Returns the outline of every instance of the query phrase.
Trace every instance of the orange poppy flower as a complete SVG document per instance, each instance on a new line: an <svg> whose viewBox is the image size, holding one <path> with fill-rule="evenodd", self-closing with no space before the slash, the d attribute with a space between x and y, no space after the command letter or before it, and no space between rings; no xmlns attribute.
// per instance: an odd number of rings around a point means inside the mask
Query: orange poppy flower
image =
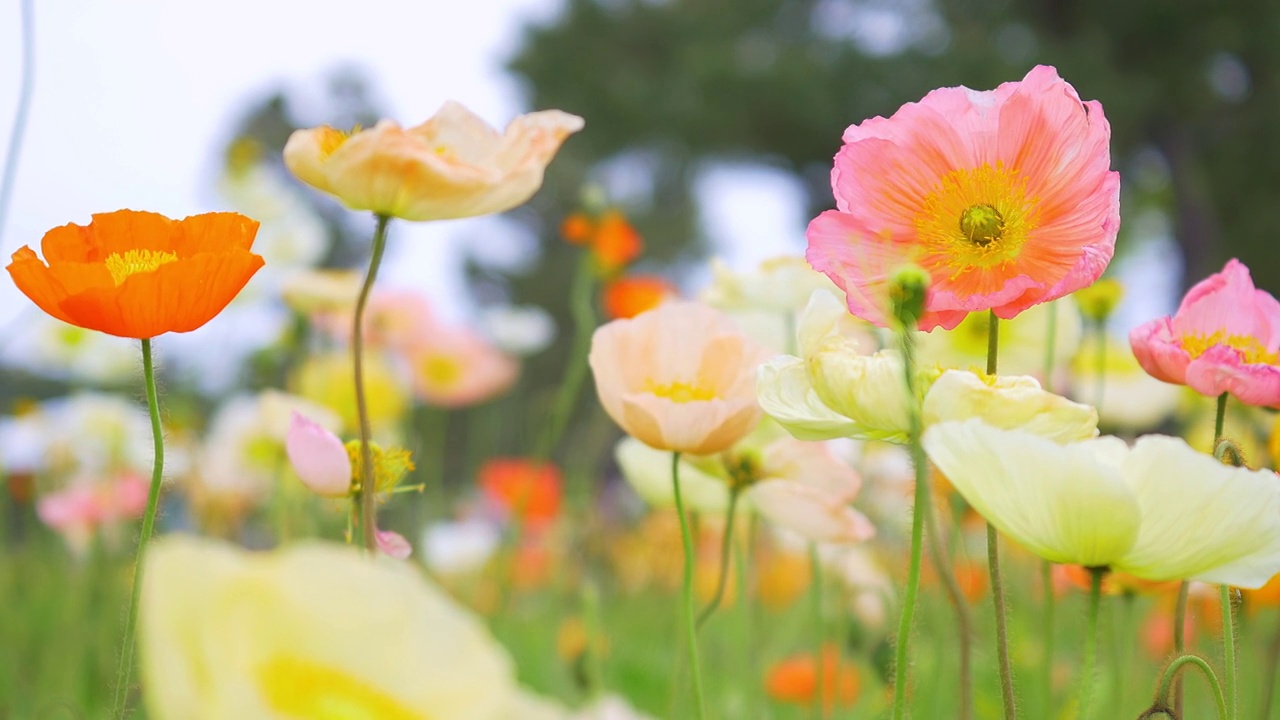
<svg viewBox="0 0 1280 720"><path fill-rule="evenodd" d="M597 226L591 243L592 251L602 273L609 274L616 272L635 260L643 252L643 239L622 213L615 211L609 211L602 216Z"/></svg>
<svg viewBox="0 0 1280 720"><path fill-rule="evenodd" d="M635 275L618 279L606 284L603 289L601 301L606 315L611 319L623 319L632 318L642 313L655 308L663 302L676 296L675 288L662 278L646 275Z"/></svg>
<svg viewBox="0 0 1280 720"><path fill-rule="evenodd" d="M816 662L813 654L803 654L790 657L772 665L766 675L765 685L769 697L778 702L811 706L820 694L824 717L829 716L835 706L848 707L856 703L860 690L860 678L855 668L840 657L840 653L835 643L825 643L822 648L820 661Z"/></svg>
<svg viewBox="0 0 1280 720"><path fill-rule="evenodd" d="M168 332L188 332L199 328L221 311L265 262L250 251L259 223L237 213L207 213L176 221L155 213L124 210L95 216L87 227L71 224L49 230L41 244L44 261L27 245L13 254L8 270L18 288L49 315L73 325L122 337L146 339Z"/></svg>
<svg viewBox="0 0 1280 720"><path fill-rule="evenodd" d="M524 525L535 529L545 526L557 518L561 502L561 473L555 465L521 458L496 458L484 463L478 471L479 483L486 497L509 515L518 515Z"/></svg>

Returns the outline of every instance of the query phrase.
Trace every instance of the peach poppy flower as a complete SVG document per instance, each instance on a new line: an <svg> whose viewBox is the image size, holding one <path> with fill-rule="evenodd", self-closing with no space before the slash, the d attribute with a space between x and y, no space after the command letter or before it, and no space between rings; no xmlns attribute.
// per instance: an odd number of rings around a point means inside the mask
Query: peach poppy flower
<svg viewBox="0 0 1280 720"><path fill-rule="evenodd" d="M1234 258L1227 262L1222 272L1212 275L1194 286L1183 299L1175 315L1150 321L1131 331L1130 341L1136 358L1147 373L1164 382L1186 385L1210 398L1229 392L1247 405L1280 406L1280 303L1269 293L1255 288L1247 267Z"/></svg>
<svg viewBox="0 0 1280 720"><path fill-rule="evenodd" d="M631 319L611 321L594 332L589 359L601 403L609 415L629 434L655 449L707 455L728 449L754 428L763 414L755 400L755 370L769 354L740 331L727 316L704 305L688 302L669 302Z"/></svg>
<svg viewBox="0 0 1280 720"><path fill-rule="evenodd" d="M567 136L583 128L583 119L554 109L518 116L501 135L463 105L450 101L425 123L406 129L389 120L381 120L375 127L346 133L327 126L295 131L284 148L284 163L298 179L338 198L347 208L415 221L460 218L502 212L524 203L541 187L544 170Z"/></svg>
<svg viewBox="0 0 1280 720"><path fill-rule="evenodd" d="M677 296L675 288L663 278L650 275L633 275L616 279L603 286L601 300L606 316L612 319L620 319L631 318L656 307L666 300Z"/></svg>
<svg viewBox="0 0 1280 720"><path fill-rule="evenodd" d="M49 230L41 241L42 260L28 245L18 250L7 268L18 288L49 315L72 325L121 337L147 339L169 332L189 332L206 324L234 298L265 261L250 251L259 224L237 213L207 213L176 221L155 213L121 210L93 216L89 226L70 224Z"/></svg>
<svg viewBox="0 0 1280 720"><path fill-rule="evenodd" d="M890 273L907 262L919 264L933 280L920 329L953 328L970 312L991 310L1004 319L1089 285L1103 273L1112 256L1119 225L1119 175L1110 169L1110 128L1098 101L1084 102L1052 67L1036 66L1022 79L982 93L963 87L937 89L888 118L877 117L847 128L831 174L837 209L824 212L809 225L807 260L844 290L851 313L882 326L887 322L886 286Z"/></svg>

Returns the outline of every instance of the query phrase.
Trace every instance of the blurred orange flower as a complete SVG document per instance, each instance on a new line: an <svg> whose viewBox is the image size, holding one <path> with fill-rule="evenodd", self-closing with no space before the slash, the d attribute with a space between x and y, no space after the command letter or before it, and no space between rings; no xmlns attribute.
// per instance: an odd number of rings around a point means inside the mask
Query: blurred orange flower
<svg viewBox="0 0 1280 720"><path fill-rule="evenodd" d="M554 521L560 510L562 495L562 481L560 471L555 465L522 458L495 458L484 463L479 470L479 484L486 497L510 516L518 516L525 527L537 529Z"/></svg>
<svg viewBox="0 0 1280 720"><path fill-rule="evenodd" d="M582 118L556 110L531 113L515 118L501 135L463 105L449 101L430 120L406 130L390 120L379 121L375 127L346 133L327 126L295 131L284 148L284 161L289 170L302 181L337 198L349 208L414 221L470 217L506 211L527 201L542 185L544 170L566 138L583 127Z"/></svg>
<svg viewBox="0 0 1280 720"><path fill-rule="evenodd" d="M767 672L765 682L767 694L777 702L811 705L820 694L824 717L829 715L835 706L848 707L855 703L860 693L860 678L855 668L841 659L839 650L834 643L827 643L822 646L820 662L816 662L812 654L795 655L772 665Z"/></svg>
<svg viewBox="0 0 1280 720"><path fill-rule="evenodd" d="M644 247L643 239L623 213L617 210L607 210L596 219L582 212L571 213L562 223L560 230L562 237L571 244L587 246L596 262L596 269L601 275L612 276L639 257Z"/></svg>
<svg viewBox="0 0 1280 720"><path fill-rule="evenodd" d="M612 319L624 319L631 318L656 307L666 300L676 296L676 289L669 283L660 277L649 275L634 275L613 280L605 285L602 292L602 303L606 316Z"/></svg>
<svg viewBox="0 0 1280 720"><path fill-rule="evenodd" d="M591 240L595 226L593 220L586 214L582 212L575 212L566 217L561 226L560 231L563 238L572 245L586 245Z"/></svg>
<svg viewBox="0 0 1280 720"><path fill-rule="evenodd" d="M72 325L121 337L147 339L169 332L188 332L203 326L233 299L265 261L250 251L259 223L236 213L207 213L176 221L152 212L121 210L94 216L88 227L70 224L49 230L40 243L44 261L28 245L18 250L7 268L18 288L49 315Z"/></svg>

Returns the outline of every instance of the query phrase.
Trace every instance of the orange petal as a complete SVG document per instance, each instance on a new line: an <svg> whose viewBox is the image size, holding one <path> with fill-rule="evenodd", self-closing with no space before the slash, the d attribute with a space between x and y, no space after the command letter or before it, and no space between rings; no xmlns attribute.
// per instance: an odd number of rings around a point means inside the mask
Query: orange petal
<svg viewBox="0 0 1280 720"><path fill-rule="evenodd" d="M214 212L187 217L179 222L181 232L177 237L178 245L172 249L178 253L179 257L189 257L202 253L220 253L236 248L247 250L251 248L259 227L259 222L238 213L230 212Z"/></svg>

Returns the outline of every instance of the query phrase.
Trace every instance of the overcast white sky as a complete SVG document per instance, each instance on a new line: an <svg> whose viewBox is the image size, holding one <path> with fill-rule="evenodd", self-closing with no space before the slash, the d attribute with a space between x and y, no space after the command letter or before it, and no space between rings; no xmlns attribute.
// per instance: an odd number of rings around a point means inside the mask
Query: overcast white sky
<svg viewBox="0 0 1280 720"><path fill-rule="evenodd" d="M127 207L152 210L174 217L224 208L212 187L222 145L244 108L282 85L309 88L334 67L356 64L368 69L394 118L413 125L430 116L445 99L456 98L499 127L525 108L517 85L501 68L518 43L523 24L553 18L560 0L421 0L414 2L327 0L39 0L36 4L36 74L35 97L10 210L0 240L0 265L22 244L36 244L47 229L69 222L86 223L90 214ZM801 252L804 226L799 190L789 178L768 170L725 167L706 173L698 190L706 201L705 228L717 248L733 265L744 265L781 252ZM399 227L385 276L387 283L420 285L456 315L461 289L457 236L477 219ZM20 46L18 0L0 0L0 138L7 139L18 95ZM0 333L12 329L11 319L28 303L6 278L0 284Z"/></svg>

